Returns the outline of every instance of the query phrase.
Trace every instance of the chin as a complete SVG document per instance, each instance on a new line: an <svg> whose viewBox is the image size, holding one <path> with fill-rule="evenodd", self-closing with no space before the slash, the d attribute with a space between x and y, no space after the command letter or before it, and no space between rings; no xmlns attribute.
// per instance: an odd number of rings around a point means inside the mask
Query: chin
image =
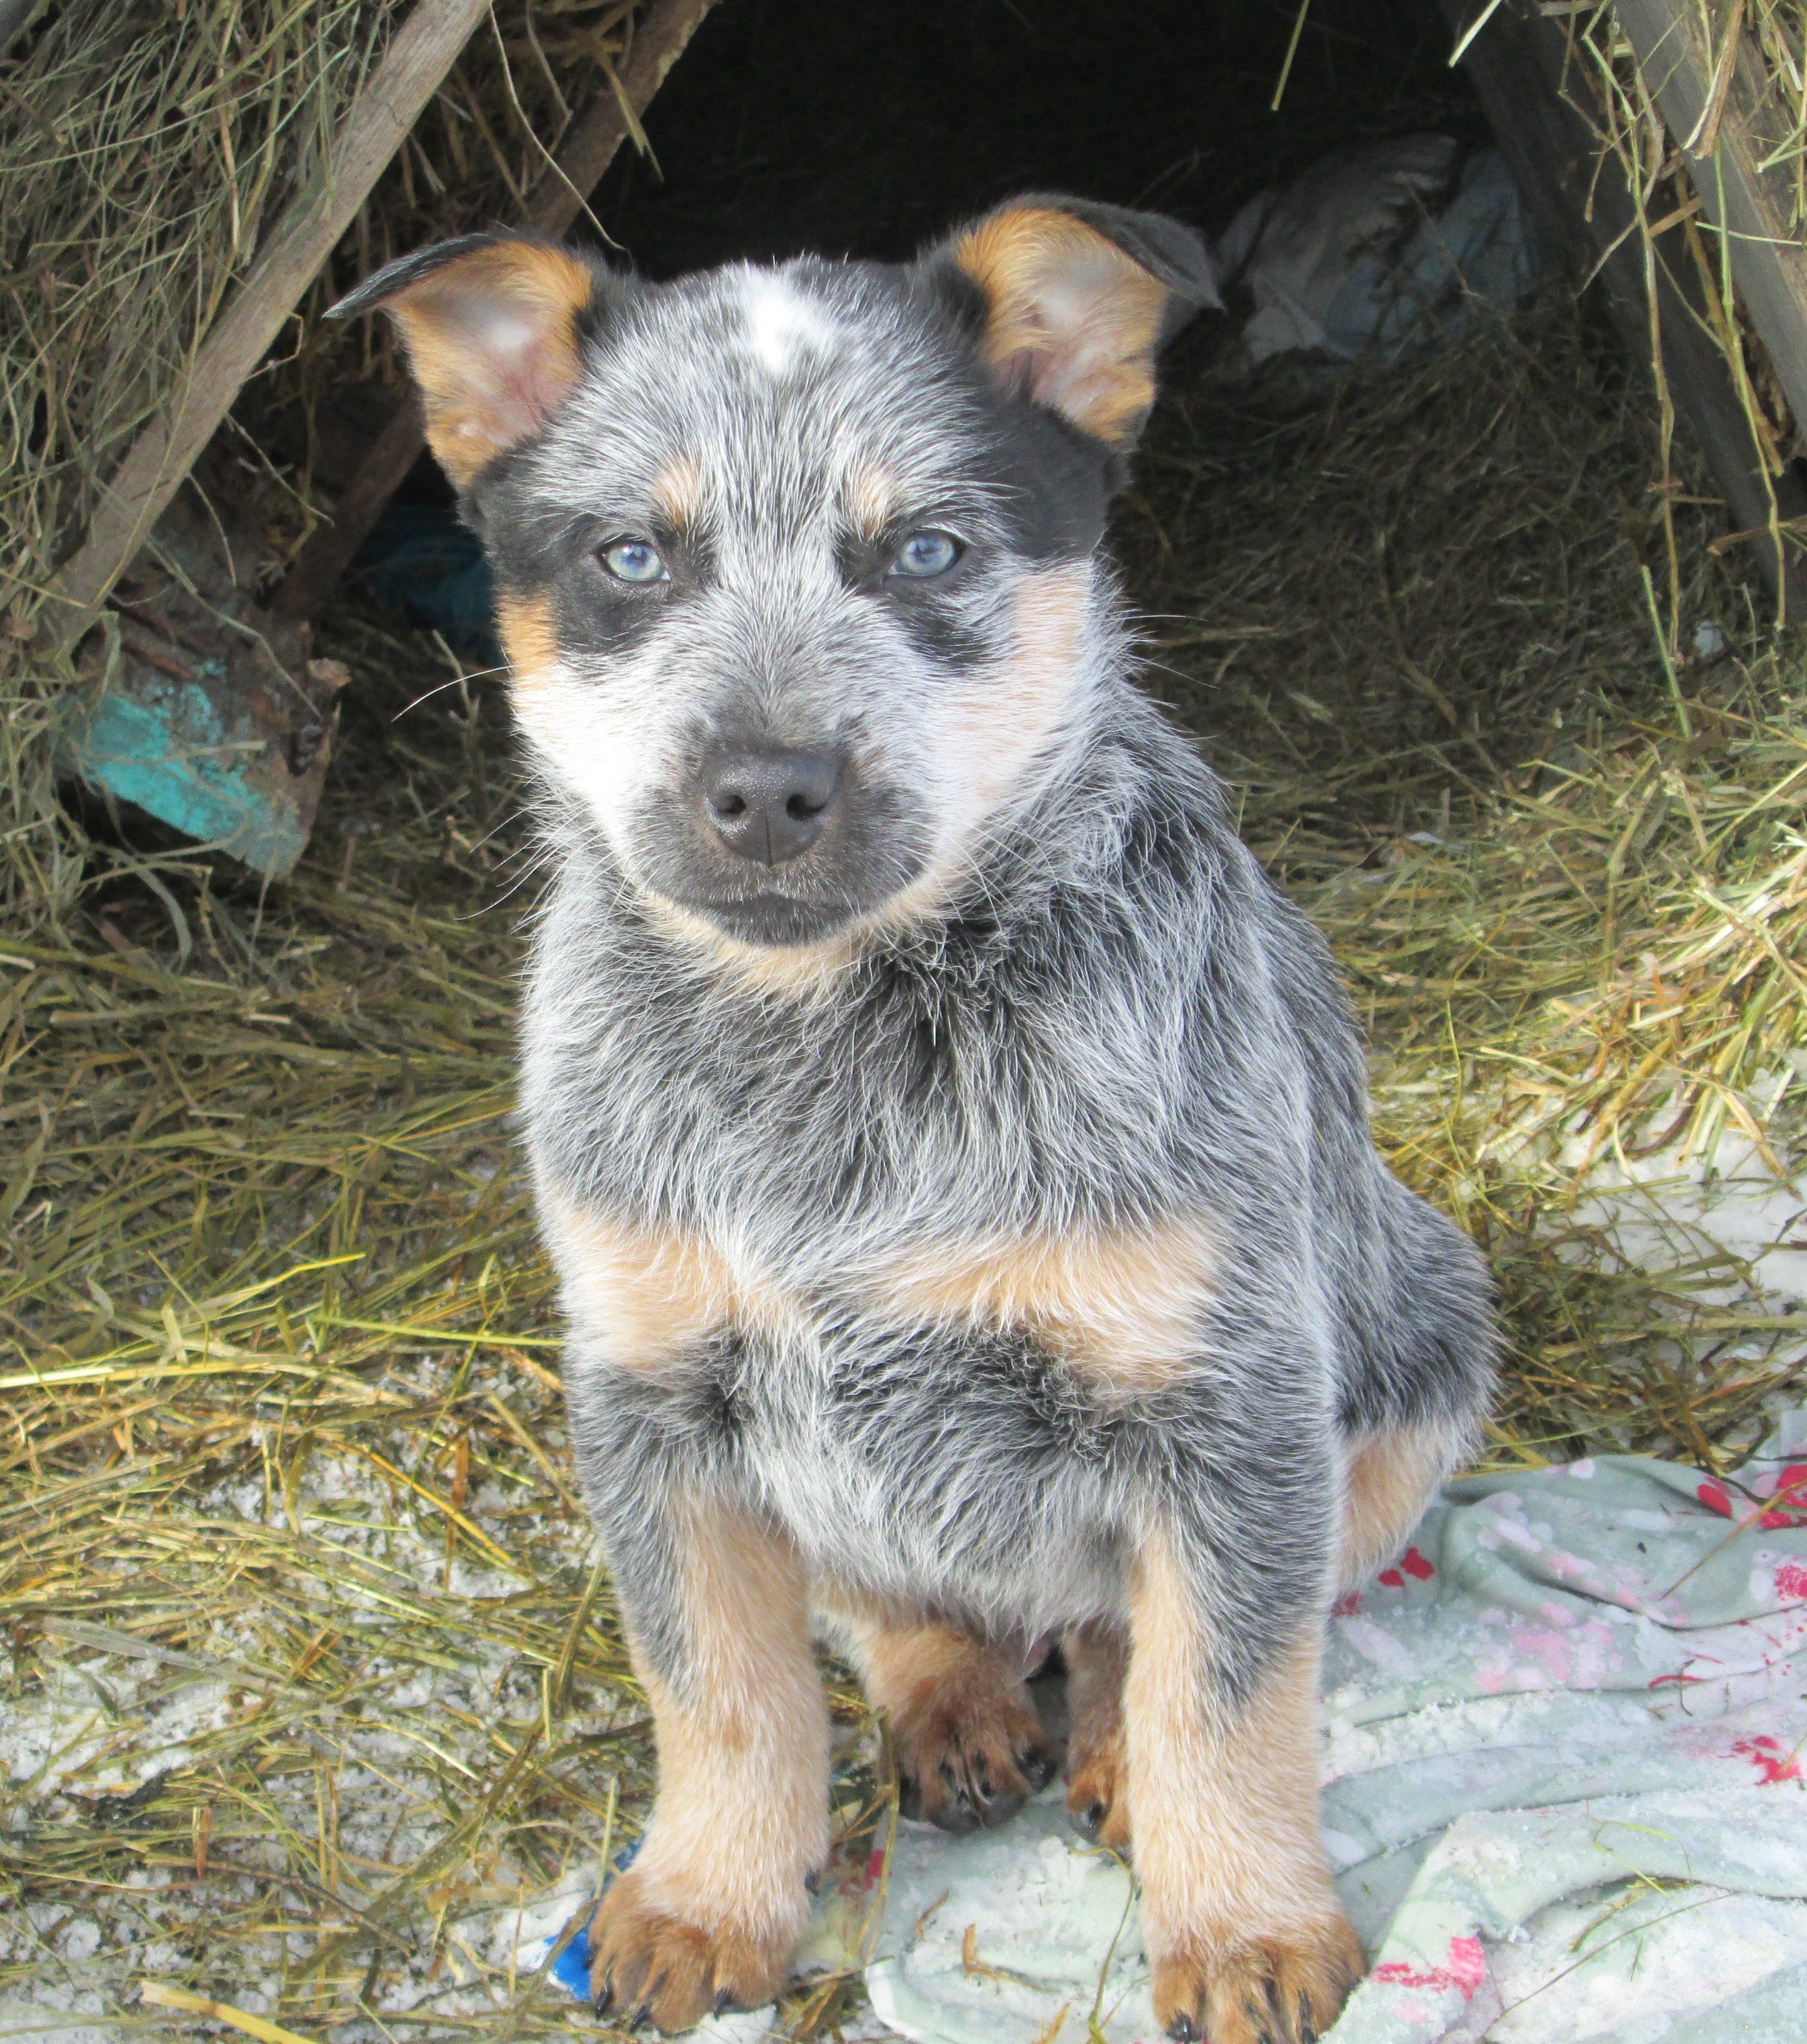
<svg viewBox="0 0 1807 2044"><path fill-rule="evenodd" d="M795 948L815 945L842 934L871 912L865 905L843 901L823 901L768 891L729 900L694 901L677 904L687 914L699 920L735 943L769 948Z"/></svg>

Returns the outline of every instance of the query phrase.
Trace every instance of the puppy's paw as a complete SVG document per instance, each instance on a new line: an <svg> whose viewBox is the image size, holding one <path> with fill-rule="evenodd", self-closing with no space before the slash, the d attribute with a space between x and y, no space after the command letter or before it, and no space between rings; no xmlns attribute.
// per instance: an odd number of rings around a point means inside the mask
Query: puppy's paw
<svg viewBox="0 0 1807 2044"><path fill-rule="evenodd" d="M1022 1681L1010 1679L998 1658L986 1649L975 1649L934 1681L919 1686L902 1708L892 1711L903 1815L927 1820L957 1835L1000 1823L1053 1777L1057 1758Z"/></svg>
<svg viewBox="0 0 1807 2044"><path fill-rule="evenodd" d="M1112 1723L1105 1736L1088 1739L1084 1722L1074 1727L1065 1777L1065 1804L1070 1819L1082 1834L1098 1844L1122 1850L1130 1845L1127 1758L1120 1723Z"/></svg>
<svg viewBox="0 0 1807 2044"><path fill-rule="evenodd" d="M1153 1968L1153 1992L1157 2017L1169 2037L1209 2044L1309 2044L1329 2031L1349 1991L1365 1970L1365 1956L1352 1927L1339 1914L1318 1923L1232 1939L1196 1941L1181 1951L1158 1957Z"/></svg>
<svg viewBox="0 0 1807 2044"><path fill-rule="evenodd" d="M598 1904L588 1927L591 1991L597 2014L629 2027L646 2020L666 2035L688 2029L712 2011L759 2007L774 2000L784 1985L791 1950L790 1935L753 1933L731 1925L708 1930L672 1911L648 1894L636 1871L631 1869L612 1883Z"/></svg>

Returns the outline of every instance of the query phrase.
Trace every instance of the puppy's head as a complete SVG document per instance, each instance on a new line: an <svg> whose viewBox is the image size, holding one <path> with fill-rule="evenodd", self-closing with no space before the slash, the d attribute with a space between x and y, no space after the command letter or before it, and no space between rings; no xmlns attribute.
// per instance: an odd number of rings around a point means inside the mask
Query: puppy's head
<svg viewBox="0 0 1807 2044"><path fill-rule="evenodd" d="M1010 202L907 267L800 260L774 268L732 267L657 286L617 275L552 244L496 233L443 244L392 264L335 309L347 317L382 305L397 319L424 396L430 442L491 552L518 720L543 774L599 827L634 886L736 944L796 947L930 909L972 862L987 832L1035 801L1098 667L1087 651L1103 584L1093 563L1108 499L1152 402L1157 348L1195 307L1218 302L1203 244L1176 222L1062 198Z"/></svg>

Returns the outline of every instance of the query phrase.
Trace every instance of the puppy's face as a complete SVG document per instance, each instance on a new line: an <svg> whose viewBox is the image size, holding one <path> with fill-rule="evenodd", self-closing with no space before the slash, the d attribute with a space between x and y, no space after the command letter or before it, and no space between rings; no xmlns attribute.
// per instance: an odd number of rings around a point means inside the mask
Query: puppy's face
<svg viewBox="0 0 1807 2044"><path fill-rule="evenodd" d="M683 918L741 945L795 947L930 908L972 863L988 830L1033 802L1097 664L1085 657L1098 585L1093 563L1110 489L1153 396L1153 356L1177 313L1212 297L1203 249L1175 224L1050 200L1008 206L908 268L804 260L772 270L735 267L656 286L612 275L549 245L494 236L442 247L391 267L341 309L386 303L401 323L426 399L430 437L491 552L518 720L543 774L594 821L631 884Z"/></svg>

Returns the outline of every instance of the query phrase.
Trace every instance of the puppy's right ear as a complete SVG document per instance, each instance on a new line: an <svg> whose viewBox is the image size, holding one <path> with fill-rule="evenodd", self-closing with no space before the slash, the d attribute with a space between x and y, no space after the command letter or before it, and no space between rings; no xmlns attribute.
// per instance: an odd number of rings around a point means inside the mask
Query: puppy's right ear
<svg viewBox="0 0 1807 2044"><path fill-rule="evenodd" d="M598 293L599 274L582 259L554 244L499 232L448 240L391 263L331 309L328 317L348 319L381 308L396 320L424 398L428 444L455 485L465 489L489 463L528 436L563 402L576 381L580 362L578 322Z"/></svg>

